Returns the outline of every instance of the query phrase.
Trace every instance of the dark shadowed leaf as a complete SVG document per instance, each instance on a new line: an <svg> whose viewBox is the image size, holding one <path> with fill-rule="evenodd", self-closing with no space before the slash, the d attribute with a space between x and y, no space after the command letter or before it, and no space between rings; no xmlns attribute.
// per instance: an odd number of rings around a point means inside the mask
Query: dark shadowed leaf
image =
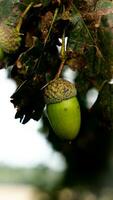
<svg viewBox="0 0 113 200"><path fill-rule="evenodd" d="M17 111L15 117L16 118L20 118L20 122L24 124L28 122L31 118L38 121L40 118L42 114L44 106L44 102L43 95L41 89L41 88L44 84L45 83L44 78L42 75L37 75L37 76L30 80L25 82L24 83L21 87L21 88L19 87L11 97L11 101L14 105L15 108L16 106Z"/></svg>

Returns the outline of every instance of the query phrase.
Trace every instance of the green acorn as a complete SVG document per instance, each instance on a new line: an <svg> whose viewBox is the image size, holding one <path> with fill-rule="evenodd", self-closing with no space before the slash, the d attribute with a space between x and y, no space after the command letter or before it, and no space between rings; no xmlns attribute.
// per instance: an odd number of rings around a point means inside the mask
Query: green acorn
<svg viewBox="0 0 113 200"><path fill-rule="evenodd" d="M69 81L58 78L59 79L54 79L54 80L49 82L49 84L45 87L44 92L44 96L46 104L46 109L48 118L51 125L51 126L56 134L57 135L61 138L71 140L75 138L78 134L80 129L81 120L81 116L79 103L76 97L76 89L74 85L70 82Z"/></svg>
<svg viewBox="0 0 113 200"><path fill-rule="evenodd" d="M0 48L3 49L4 52L9 53L13 53L19 48L21 40L20 34L17 30L16 28L10 26L3 23L0 23Z"/></svg>

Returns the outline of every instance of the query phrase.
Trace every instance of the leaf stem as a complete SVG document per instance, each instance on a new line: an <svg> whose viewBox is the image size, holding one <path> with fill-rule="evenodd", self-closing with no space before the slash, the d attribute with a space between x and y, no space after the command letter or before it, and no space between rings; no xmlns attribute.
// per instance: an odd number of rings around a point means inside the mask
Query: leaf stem
<svg viewBox="0 0 113 200"><path fill-rule="evenodd" d="M16 29L19 33L23 20L23 19L31 7L32 7L33 3L34 2L31 2L24 11L20 17L19 21L16 27Z"/></svg>
<svg viewBox="0 0 113 200"><path fill-rule="evenodd" d="M59 8L56 8L55 11L52 22L47 35L44 42L45 45L44 46L46 45L48 39L52 29L53 25L58 13Z"/></svg>
<svg viewBox="0 0 113 200"><path fill-rule="evenodd" d="M56 8L54 14L52 22L50 27L48 31L48 33L45 39L44 44L42 48L43 48L42 51L42 53L39 58L34 67L34 68L33 72L37 73L38 68L40 65L44 52L47 42L48 39L50 35L52 28L57 16L59 9L60 8Z"/></svg>

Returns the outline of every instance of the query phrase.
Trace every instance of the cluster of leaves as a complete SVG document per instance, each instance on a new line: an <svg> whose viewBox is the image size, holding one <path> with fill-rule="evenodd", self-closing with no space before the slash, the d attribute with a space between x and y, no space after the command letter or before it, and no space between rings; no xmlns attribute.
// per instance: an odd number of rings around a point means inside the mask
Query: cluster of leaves
<svg viewBox="0 0 113 200"><path fill-rule="evenodd" d="M59 40L65 32L65 37L68 37L67 48L66 47L64 66L67 65L74 71L78 70L78 75L76 79L76 83L78 91L78 97L81 104L84 104L87 92L90 88L95 87L99 90L101 96L101 86L110 81L112 77L113 53L113 46L112 48L113 36L112 24L113 18L113 2L109 0L97 0L93 1L79 0L76 1L72 0L39 0L35 1L31 0L12 1L8 0L6 6L1 2L2 7L7 7L6 13L3 13L2 8L0 11L0 15L3 22L11 23L13 27L17 26L21 24L20 30L22 41L19 49L12 54L6 54L4 61L2 61L1 67L8 66L12 66L11 73L11 78L15 80L18 86L18 88L12 96L11 101L17 109L16 118L20 118L21 123L26 123L32 118L38 121L42 115L44 106L43 91L42 89L48 81L54 78L59 71L60 65L62 62L62 56L59 52L57 46L62 46ZM106 100L107 96L106 95L102 102L103 106L102 110L106 108ZM113 107L109 101L109 105L113 111ZM111 95L111 91L109 91L109 95ZM106 113L110 109L106 109ZM107 115L112 119L111 115Z"/></svg>

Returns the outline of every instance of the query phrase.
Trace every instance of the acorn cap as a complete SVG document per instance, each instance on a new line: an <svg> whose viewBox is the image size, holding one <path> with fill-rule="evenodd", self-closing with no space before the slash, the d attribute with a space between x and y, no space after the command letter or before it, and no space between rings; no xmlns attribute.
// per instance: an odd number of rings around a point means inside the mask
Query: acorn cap
<svg viewBox="0 0 113 200"><path fill-rule="evenodd" d="M10 26L2 23L0 23L0 48L2 48L4 52L9 53L11 53L17 50L20 45L20 43L21 39L20 34L16 29L16 28Z"/></svg>
<svg viewBox="0 0 113 200"><path fill-rule="evenodd" d="M68 99L72 97L76 96L77 91L76 90L75 85L68 81L61 78L56 78L58 79L55 79L49 82L47 86L44 89L44 96L46 104L48 104L57 103L62 101L66 99Z"/></svg>

